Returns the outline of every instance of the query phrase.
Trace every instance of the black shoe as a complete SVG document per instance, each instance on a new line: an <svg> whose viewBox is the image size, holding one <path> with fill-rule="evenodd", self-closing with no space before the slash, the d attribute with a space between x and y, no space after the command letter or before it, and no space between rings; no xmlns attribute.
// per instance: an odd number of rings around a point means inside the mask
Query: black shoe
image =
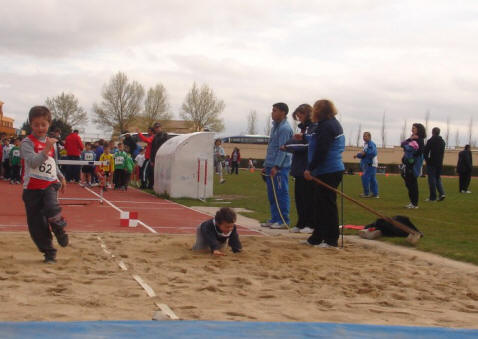
<svg viewBox="0 0 478 339"><path fill-rule="evenodd" d="M438 201L442 201L447 197L445 195L441 195L438 199Z"/></svg>
<svg viewBox="0 0 478 339"><path fill-rule="evenodd" d="M68 245L69 241L68 235L65 231L64 229L67 225L65 220L63 218L59 221L54 223L50 223L53 232L60 246L65 247Z"/></svg>
<svg viewBox="0 0 478 339"><path fill-rule="evenodd" d="M45 257L44 261L42 261L46 264L55 264L57 262L55 258L53 257Z"/></svg>

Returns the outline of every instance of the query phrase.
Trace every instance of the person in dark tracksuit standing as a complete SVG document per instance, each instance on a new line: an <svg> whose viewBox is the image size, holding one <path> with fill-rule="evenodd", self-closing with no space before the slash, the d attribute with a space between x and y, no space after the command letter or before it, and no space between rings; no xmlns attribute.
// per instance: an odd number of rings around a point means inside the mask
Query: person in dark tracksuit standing
<svg viewBox="0 0 478 339"><path fill-rule="evenodd" d="M443 161L445 149L445 142L440 135L440 129L436 127L432 129L432 136L426 143L424 151L424 158L426 162L429 187L430 193L429 198L425 200L432 202L437 200L437 189L439 194L438 201L443 201L445 198L445 192L441 180L441 174L443 166Z"/></svg>
<svg viewBox="0 0 478 339"><path fill-rule="evenodd" d="M470 145L466 145L463 151L460 151L457 166L457 171L459 175L459 189L460 193L466 193L468 194L473 193L469 190L469 186L471 179L471 175L473 167L472 158L472 154L470 149Z"/></svg>
<svg viewBox="0 0 478 339"><path fill-rule="evenodd" d="M290 230L293 233L313 233L313 187L304 177L304 172L307 166L308 160L307 154L308 150L308 142L301 138L299 140L293 137L283 146L283 150L293 153L291 169L290 173L295 179L295 200L298 217L297 225ZM301 134L307 134L309 129L312 125L310 118L312 107L308 104L302 104L296 108L293 114L293 119L300 121L298 126L301 130Z"/></svg>

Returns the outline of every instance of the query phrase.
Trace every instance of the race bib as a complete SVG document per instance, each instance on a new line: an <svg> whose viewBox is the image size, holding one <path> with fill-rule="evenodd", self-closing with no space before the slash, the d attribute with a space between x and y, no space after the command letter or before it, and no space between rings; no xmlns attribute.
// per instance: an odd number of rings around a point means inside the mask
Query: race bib
<svg viewBox="0 0 478 339"><path fill-rule="evenodd" d="M20 150L14 150L12 153L14 157L20 157Z"/></svg>
<svg viewBox="0 0 478 339"><path fill-rule="evenodd" d="M51 157L49 156L47 160L40 165L39 167L30 169L30 176L37 179L41 180L50 181L56 181L57 179L57 172L55 160Z"/></svg>
<svg viewBox="0 0 478 339"><path fill-rule="evenodd" d="M124 157L120 156L116 157L115 158L115 164L120 165L122 165L124 162Z"/></svg>
<svg viewBox="0 0 478 339"><path fill-rule="evenodd" d="M92 153L85 153L84 156L85 160L88 161L94 161L94 154Z"/></svg>

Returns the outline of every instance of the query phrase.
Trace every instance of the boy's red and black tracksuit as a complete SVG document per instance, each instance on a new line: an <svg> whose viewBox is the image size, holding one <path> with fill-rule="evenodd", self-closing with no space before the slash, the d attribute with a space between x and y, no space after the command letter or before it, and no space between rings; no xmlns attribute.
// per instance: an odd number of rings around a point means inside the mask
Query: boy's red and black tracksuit
<svg viewBox="0 0 478 339"><path fill-rule="evenodd" d="M54 159L54 149L50 150L47 157L41 152L45 147L45 142L36 138L35 136L30 135L22 141L21 150L23 186L23 200L25 205L27 218L28 228L32 239L38 248L45 255L45 261L54 261L57 250L53 247L51 229L55 235L60 245L64 247L68 245L68 237L64 231L66 224L65 220L61 216L61 209L57 197L57 191L60 189L61 185L58 179L63 177Z"/></svg>

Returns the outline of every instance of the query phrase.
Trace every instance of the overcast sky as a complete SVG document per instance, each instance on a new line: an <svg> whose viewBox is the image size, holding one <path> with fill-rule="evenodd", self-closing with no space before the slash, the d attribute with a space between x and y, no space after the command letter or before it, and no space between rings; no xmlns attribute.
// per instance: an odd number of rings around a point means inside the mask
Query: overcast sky
<svg viewBox="0 0 478 339"><path fill-rule="evenodd" d="M42 1L0 1L0 100L5 101L4 114L16 119L15 126L20 126L31 106L44 103L46 97L56 96L63 91L73 93L92 118L92 103L101 101L101 88L118 70L126 73L130 80L137 80L147 89L161 82L166 87L173 116L178 119L181 105L193 82L208 84L227 105L223 114L226 130L221 134L234 135L246 130L246 118L251 109L259 113L259 131L263 132L266 118L274 102L285 101L293 111L300 103L311 103L324 97L336 102L347 139L356 139L358 124L362 122L362 130L370 130L379 144L382 115L386 114L387 144L397 144L404 121L424 122L426 111L430 111L430 127L441 126L445 135L447 116L451 122L450 144L455 144L455 133L459 128L462 144L467 140L470 117L474 118L474 139L478 138L478 1L443 1L437 0L405 1L346 0L322 1L236 0L220 1L93 1ZM100 129L90 123L86 129L92 133Z"/></svg>

